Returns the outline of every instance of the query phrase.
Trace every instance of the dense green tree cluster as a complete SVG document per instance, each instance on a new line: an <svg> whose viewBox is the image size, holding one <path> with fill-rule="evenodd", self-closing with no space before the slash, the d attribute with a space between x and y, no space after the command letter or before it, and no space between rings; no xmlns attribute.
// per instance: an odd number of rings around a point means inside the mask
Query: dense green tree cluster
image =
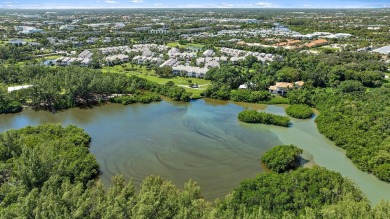
<svg viewBox="0 0 390 219"><path fill-rule="evenodd" d="M31 80L37 77L42 76L49 72L50 70L49 68L45 68L39 65L9 65L11 66L0 65L0 83L11 85L18 84L16 85L32 83L31 82Z"/></svg>
<svg viewBox="0 0 390 219"><path fill-rule="evenodd" d="M160 94L164 96L170 97L172 100L177 101L182 101L187 102L191 100L191 96L190 95L183 87L180 87L172 83L167 82L167 83L163 85L159 85L155 83L152 83L155 85L149 90ZM151 83L153 82L148 82Z"/></svg>
<svg viewBox="0 0 390 219"><path fill-rule="evenodd" d="M387 69L386 65L380 61L380 56L374 54L349 52L344 51L328 54L322 53L317 55L300 53L296 51L279 51L281 56L275 55L275 61L267 64L255 60L249 56L246 59L234 64L230 63L218 68L209 69L205 77L213 82L204 93L205 96L217 99L230 99L233 97L230 93L231 90L235 90L242 84L247 84L250 91L267 91L269 86L273 85L277 82L289 82L304 81L306 87L330 87L334 88L338 86L345 87L346 90L364 89L364 87L380 87L383 83L384 73Z"/></svg>
<svg viewBox="0 0 390 219"><path fill-rule="evenodd" d="M125 105L131 104L134 103L145 103L143 104L154 102L161 101L161 97L158 94L150 92L143 92L145 93L138 92L138 93L133 95L119 96L110 98L110 101L116 103L121 103Z"/></svg>
<svg viewBox="0 0 390 219"><path fill-rule="evenodd" d="M314 106L321 111L316 120L317 126L320 132L333 141L339 146L346 150L346 155L362 170L372 173L382 180L390 182L390 124L388 121L390 117L390 88L384 85L380 88L367 90L366 92L358 91L345 91L344 86L337 89L305 89L293 91L289 93L289 98L291 102L298 104L308 104Z"/></svg>
<svg viewBox="0 0 390 219"><path fill-rule="evenodd" d="M267 91L252 91L245 89L240 89L238 90L232 90L230 93L231 100L241 102L249 102L254 103L265 102L269 100L270 100L271 96L269 92Z"/></svg>
<svg viewBox="0 0 390 219"><path fill-rule="evenodd" d="M300 156L303 152L303 150L293 145L278 145L280 146L276 146L271 149L267 151L262 155L261 160L265 165L265 166L273 171L280 173L288 171L296 168L299 167L300 163Z"/></svg>
<svg viewBox="0 0 390 219"><path fill-rule="evenodd" d="M310 118L313 114L313 110L308 106L301 104L293 104L295 105L291 105L286 108L286 112L289 116L300 119L305 119Z"/></svg>
<svg viewBox="0 0 390 219"><path fill-rule="evenodd" d="M219 99L226 100L230 99L230 90L237 89L240 85L244 83L245 79L243 73L242 75L239 68L233 66L229 66L225 65L220 68L213 68L208 71L204 79L212 80L212 85L206 90L204 94L206 97L210 97L215 99Z"/></svg>
<svg viewBox="0 0 390 219"><path fill-rule="evenodd" d="M338 88L342 91L346 93L351 92L361 91L361 92L366 90L366 89L361 82L358 81L348 80L340 83L340 85L338 85Z"/></svg>
<svg viewBox="0 0 390 219"><path fill-rule="evenodd" d="M68 180L60 180L54 176L40 189L33 189L25 197L19 197L20 201L7 208L0 210L0 217L5 218L70 218L74 219L81 218L117 218L119 219L126 218L201 218L210 213L211 204L203 199L200 193L200 189L198 185L190 181L185 184L183 190L177 189L172 182L165 181L160 177L149 177L144 180L138 193L135 192L135 187L132 182L126 184L123 176L118 176L113 178L113 184L107 191L101 182L90 182L85 186L80 183L72 183Z"/></svg>
<svg viewBox="0 0 390 219"><path fill-rule="evenodd" d="M17 202L18 197L27 195L35 189L40 190L51 179L55 179L59 182L67 180L72 183L80 183L84 186L90 180L96 177L98 173L98 165L93 155L89 153L89 145L91 138L81 129L74 126L70 126L63 128L58 125L43 125L36 127L28 127L18 130L11 130L4 133L0 134L0 171L1 175L0 186L0 198L2 207L10 206Z"/></svg>
<svg viewBox="0 0 390 219"><path fill-rule="evenodd" d="M18 61L28 60L31 59L31 52L34 50L29 46L18 46L9 44L5 46L0 46L0 60L6 60L11 63L14 63Z"/></svg>
<svg viewBox="0 0 390 219"><path fill-rule="evenodd" d="M41 66L28 67L28 71L22 70L18 72L20 68L14 67L0 67L0 74L4 84L10 84L15 83L30 84L34 86L26 90L16 92L19 98L12 99L24 103L35 108L43 108L51 110L64 109L78 106L98 104L96 103L107 101L112 94L134 94L140 90L144 90L157 93L171 98L176 101L190 101L190 94L183 88L173 85L161 85L136 76L112 73L103 73L97 70L71 66L66 68L50 68ZM148 102L149 97L144 96L141 102ZM11 101L10 103L17 103Z"/></svg>
<svg viewBox="0 0 390 219"><path fill-rule="evenodd" d="M22 111L23 108L21 103L20 102L15 100L15 97L14 97L6 92L4 88L3 90L0 86L0 114L3 113L16 113Z"/></svg>
<svg viewBox="0 0 390 219"><path fill-rule="evenodd" d="M260 206L266 211L279 218L286 214L292 215L294 217L305 215L308 207L312 210L314 214L312 218L320 218L319 210L324 206L336 204L343 199L343 196L350 194L356 202L365 200L361 193L352 182L342 177L341 174L324 169L324 168L315 167L311 169L303 168L286 173L280 174L272 172L258 175L256 178L242 181L240 187L234 190L231 196L219 207L234 215L238 209L245 207L248 212L258 210Z"/></svg>
<svg viewBox="0 0 390 219"><path fill-rule="evenodd" d="M168 78L173 76L172 71L172 67L170 66L166 66L162 67L157 67L156 70L156 74L160 76L160 77L167 78Z"/></svg>
<svg viewBox="0 0 390 219"><path fill-rule="evenodd" d="M322 90L313 95L313 101L321 113L316 119L319 131L333 141L339 146L346 150L346 155L361 169L372 173L384 181L390 182L390 125L389 121L390 115L390 88L383 87L379 89L374 89L366 93L358 92L346 93L336 90L330 90L328 91Z"/></svg>
<svg viewBox="0 0 390 219"><path fill-rule="evenodd" d="M288 127L290 123L290 119L288 117L284 116L277 115L263 112L259 112L255 110L247 109L238 114L238 119L243 122L250 123L258 123L274 125Z"/></svg>

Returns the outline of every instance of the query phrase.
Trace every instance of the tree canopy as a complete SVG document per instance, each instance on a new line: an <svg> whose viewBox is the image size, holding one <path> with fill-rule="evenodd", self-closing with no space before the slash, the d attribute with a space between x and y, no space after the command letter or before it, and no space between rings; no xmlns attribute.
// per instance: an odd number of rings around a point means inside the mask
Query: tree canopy
<svg viewBox="0 0 390 219"><path fill-rule="evenodd" d="M300 166L300 156L303 152L303 150L293 145L278 145L280 146L276 146L269 150L265 152L261 158L261 160L265 165L265 166L273 171L280 173L288 171L296 168Z"/></svg>
<svg viewBox="0 0 390 219"><path fill-rule="evenodd" d="M238 119L243 122L250 123L258 123L275 125L280 126L288 127L290 123L290 119L288 117L284 116L277 115L263 112L259 112L255 110L247 109L238 114Z"/></svg>
<svg viewBox="0 0 390 219"><path fill-rule="evenodd" d="M305 119L310 118L313 114L313 110L308 106L300 104L294 104L296 105L291 105L286 108L286 112L289 116L300 119Z"/></svg>

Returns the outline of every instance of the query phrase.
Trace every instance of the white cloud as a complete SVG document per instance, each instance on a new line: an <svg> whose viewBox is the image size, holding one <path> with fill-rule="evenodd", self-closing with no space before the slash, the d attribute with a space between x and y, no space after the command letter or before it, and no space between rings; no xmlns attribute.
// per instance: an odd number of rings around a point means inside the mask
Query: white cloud
<svg viewBox="0 0 390 219"><path fill-rule="evenodd" d="M143 0L131 0L130 2L139 4L137 3L143 3L145 1Z"/></svg>
<svg viewBox="0 0 390 219"><path fill-rule="evenodd" d="M304 4L303 7L307 8L314 7L312 5L308 4Z"/></svg>
<svg viewBox="0 0 390 219"><path fill-rule="evenodd" d="M111 0L106 0L105 3L112 4L116 4L118 2Z"/></svg>
<svg viewBox="0 0 390 219"><path fill-rule="evenodd" d="M255 6L260 7L268 8L272 7L276 7L277 6L272 3L268 2L258 2L254 4Z"/></svg>
<svg viewBox="0 0 390 219"><path fill-rule="evenodd" d="M223 3L215 4L193 4L177 5L174 7L181 8L276 8L279 6L269 2L262 2L243 4L236 4L221 2Z"/></svg>

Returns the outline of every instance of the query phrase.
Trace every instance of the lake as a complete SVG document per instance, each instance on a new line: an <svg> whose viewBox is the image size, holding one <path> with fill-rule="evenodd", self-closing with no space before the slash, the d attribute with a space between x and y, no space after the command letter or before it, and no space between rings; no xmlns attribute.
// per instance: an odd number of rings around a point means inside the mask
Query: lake
<svg viewBox="0 0 390 219"><path fill-rule="evenodd" d="M28 125L36 125L48 123L60 123L64 125L73 124L84 129L92 138L90 151L94 154L100 166L102 173L100 177L103 182L108 185L112 176L116 174L122 174L128 179L132 179L136 185L140 184L145 177L153 174L160 175L166 179L171 180L180 188L189 178L198 181L204 195L209 201L218 198L222 198L240 183L243 179L253 177L264 171L260 163L260 156L267 150L279 144L294 144L305 150L304 157L319 165L338 172L354 181L374 204L383 199L390 200L390 185L379 180L372 176L357 169L349 159L345 157L345 152L319 133L314 122L314 118L306 120L292 119L292 127L288 128L265 125L240 123L237 119L237 114L248 106L271 113L285 115L284 106L269 106L257 104L246 104L204 99L185 103L166 101L149 104L136 104L125 106L117 104L109 104L89 109L82 109L76 108L55 113L26 109L21 113L9 115L0 115L0 131L22 128Z"/></svg>

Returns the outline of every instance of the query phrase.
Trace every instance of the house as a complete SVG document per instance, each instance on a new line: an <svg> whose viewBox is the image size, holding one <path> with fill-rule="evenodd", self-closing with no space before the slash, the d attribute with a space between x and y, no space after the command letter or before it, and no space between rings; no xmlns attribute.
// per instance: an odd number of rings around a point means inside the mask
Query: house
<svg viewBox="0 0 390 219"><path fill-rule="evenodd" d="M28 45L33 46L41 46L41 44L37 42L29 42Z"/></svg>
<svg viewBox="0 0 390 219"><path fill-rule="evenodd" d="M175 59L170 59L166 61L159 66L159 67L170 66L174 66L178 61Z"/></svg>
<svg viewBox="0 0 390 219"><path fill-rule="evenodd" d="M65 66L68 65L68 61L69 62L71 58L70 57L66 57L63 59L62 60L60 64L61 66Z"/></svg>
<svg viewBox="0 0 390 219"><path fill-rule="evenodd" d="M256 85L251 82L248 83L242 84L239 86L239 89L248 89L248 87L253 87Z"/></svg>
<svg viewBox="0 0 390 219"><path fill-rule="evenodd" d="M149 33L152 34L165 34L169 33L169 30L161 28L157 29L153 29L149 30Z"/></svg>
<svg viewBox="0 0 390 219"><path fill-rule="evenodd" d="M244 41L241 41L237 42L237 45L240 46L245 46L246 44L246 42Z"/></svg>
<svg viewBox="0 0 390 219"><path fill-rule="evenodd" d="M208 70L207 68L194 67L188 66L178 65L180 66L174 66L172 69L172 73L175 75L181 75L191 77L203 78Z"/></svg>
<svg viewBox="0 0 390 219"><path fill-rule="evenodd" d="M309 43L304 44L304 46L306 46L310 48L317 46L319 46L327 44L329 42L325 39L320 39L312 41Z"/></svg>
<svg viewBox="0 0 390 219"><path fill-rule="evenodd" d="M378 53L385 55L390 54L390 46L383 46L385 47L378 48L372 51Z"/></svg>
<svg viewBox="0 0 390 219"><path fill-rule="evenodd" d="M203 52L203 56L205 57L209 57L213 56L214 52L213 50L207 50Z"/></svg>
<svg viewBox="0 0 390 219"><path fill-rule="evenodd" d="M283 82L276 82L276 84L272 86L269 87L269 90L271 94L278 94L284 96L289 90L294 88L295 87L293 83Z"/></svg>
<svg viewBox="0 0 390 219"><path fill-rule="evenodd" d="M205 67L209 69L211 68L220 67L220 65L219 61L215 60L210 60L212 61L209 61L205 63Z"/></svg>
<svg viewBox="0 0 390 219"><path fill-rule="evenodd" d="M170 49L168 52L169 57L173 57L178 55L180 53L180 49L173 47L175 48Z"/></svg>
<svg viewBox="0 0 390 219"><path fill-rule="evenodd" d="M76 26L77 25L64 25L60 26L59 30L61 30L70 31L75 30Z"/></svg>
<svg viewBox="0 0 390 219"><path fill-rule="evenodd" d="M249 87L245 84L243 84L239 86L239 89L247 89Z"/></svg>
<svg viewBox="0 0 390 219"><path fill-rule="evenodd" d="M294 83L295 87L295 88L299 88L303 87L304 83L303 81L298 81Z"/></svg>
<svg viewBox="0 0 390 219"><path fill-rule="evenodd" d="M48 66L56 65L56 60L45 60L43 63L43 65Z"/></svg>
<svg viewBox="0 0 390 219"><path fill-rule="evenodd" d="M83 58L83 62L82 60L80 65L84 67L88 67L92 61L90 58L85 58L84 60Z"/></svg>
<svg viewBox="0 0 390 219"><path fill-rule="evenodd" d="M105 59L107 62L108 63L112 63L116 61L123 62L128 62L129 60L129 56L121 54L117 55L115 55L106 57Z"/></svg>
<svg viewBox="0 0 390 219"><path fill-rule="evenodd" d="M26 42L22 40L16 39L15 40L11 40L8 42L14 45L22 45L26 44Z"/></svg>
<svg viewBox="0 0 390 219"><path fill-rule="evenodd" d="M125 27L126 26L123 22L119 22L118 24L117 22L113 28L114 29L121 29Z"/></svg>

